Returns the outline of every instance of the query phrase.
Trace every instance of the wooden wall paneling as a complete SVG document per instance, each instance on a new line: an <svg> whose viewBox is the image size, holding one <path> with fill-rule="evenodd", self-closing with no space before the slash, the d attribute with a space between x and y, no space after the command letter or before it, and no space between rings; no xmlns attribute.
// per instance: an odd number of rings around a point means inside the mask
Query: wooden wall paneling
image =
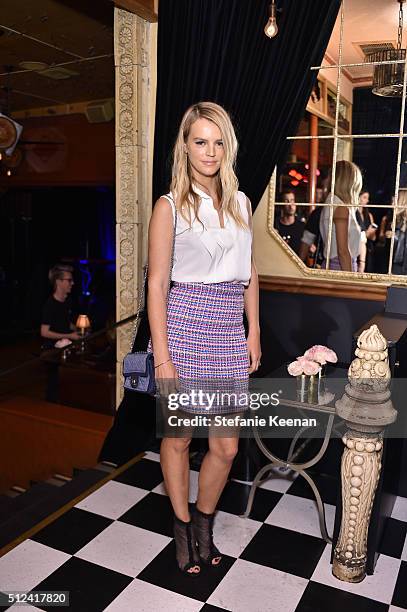
<svg viewBox="0 0 407 612"><path fill-rule="evenodd" d="M331 281L313 278L305 279L296 279L291 277L259 275L260 288L268 291L290 293L308 295L316 295L374 301L381 302L385 302L387 291L387 286L381 285Z"/></svg>
<svg viewBox="0 0 407 612"><path fill-rule="evenodd" d="M94 467L106 435L112 424L112 417L18 396L0 404L0 431L2 443L0 449L0 492L4 492L9 486L17 485L28 488L31 480L45 480L54 473L61 473L71 477L73 467Z"/></svg>

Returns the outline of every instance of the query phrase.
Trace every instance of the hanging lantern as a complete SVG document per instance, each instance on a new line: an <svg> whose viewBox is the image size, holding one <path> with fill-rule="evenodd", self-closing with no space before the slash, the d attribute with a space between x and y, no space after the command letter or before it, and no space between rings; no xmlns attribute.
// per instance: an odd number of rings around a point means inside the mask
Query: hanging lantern
<svg viewBox="0 0 407 612"><path fill-rule="evenodd" d="M372 93L380 96L391 97L398 97L402 96L404 76L404 63L396 64L382 64L374 66L374 72ZM406 0L397 0L400 6L399 11L398 40L396 49L389 49L378 51L370 54L365 58L369 62L392 62L401 60L404 62L406 58L406 49L402 49L403 19L403 4Z"/></svg>

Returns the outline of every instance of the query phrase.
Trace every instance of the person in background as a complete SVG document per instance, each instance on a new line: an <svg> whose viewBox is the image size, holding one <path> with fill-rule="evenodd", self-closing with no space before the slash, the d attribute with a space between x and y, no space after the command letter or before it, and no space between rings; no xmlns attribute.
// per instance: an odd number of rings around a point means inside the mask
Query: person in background
<svg viewBox="0 0 407 612"><path fill-rule="evenodd" d="M321 206L316 206L309 216L305 226L299 250L299 258L303 261L310 267L315 267L321 263L322 245L321 235L319 229L319 225L322 208ZM321 187L317 187L315 195L315 203L320 204L324 199L324 189Z"/></svg>
<svg viewBox="0 0 407 612"><path fill-rule="evenodd" d="M395 213L397 214L395 225L395 238L393 250L392 272L395 274L405 274L406 270L403 272L400 270L405 269L404 262L405 257L404 252L405 220L407 215L405 210L407 201L405 189L399 191L397 206L403 209L399 213L395 207L395 196L392 196L392 206L387 210L380 223L379 234L376 245L376 260L378 261L375 272L388 274L391 243L393 232L393 218Z"/></svg>
<svg viewBox="0 0 407 612"><path fill-rule="evenodd" d="M356 219L356 211L359 205L359 197L362 186L362 176L360 170L356 164L342 159L336 163L336 174L333 201L334 206L331 241L329 257L329 270L358 271L357 260L361 251L361 244L367 240ZM325 267L327 257L330 210L331 206L323 206L320 222L320 230L324 246L324 260L321 267ZM327 195L326 203L331 203L331 194Z"/></svg>
<svg viewBox="0 0 407 612"><path fill-rule="evenodd" d="M80 335L76 330L76 328L71 319L71 301L69 297L74 284L73 275L73 267L66 265L60 264L53 267L49 272L48 278L52 286L52 293L47 300L43 308L41 327L41 337L46 341L42 344L47 348L54 345L56 341L66 338L70 340L76 340L80 339Z"/></svg>
<svg viewBox="0 0 407 612"><path fill-rule="evenodd" d="M407 192L404 190L400 190L398 198L398 207L399 207L396 218L396 224L393 251L392 274L407 275Z"/></svg>
<svg viewBox="0 0 407 612"><path fill-rule="evenodd" d="M315 204L323 203L326 197L324 188L322 186L318 186L316 187L315 196Z"/></svg>
<svg viewBox="0 0 407 612"><path fill-rule="evenodd" d="M40 330L42 341L42 348L46 350L52 348L58 340L64 339L77 340L81 337L72 321L70 294L74 283L73 276L73 268L67 265L59 264L50 269L48 277L52 287L52 293L44 304ZM58 364L47 363L47 379L46 400L52 402L58 402L58 376L59 368Z"/></svg>
<svg viewBox="0 0 407 612"><path fill-rule="evenodd" d="M293 251L298 254L305 225L303 221L298 219L296 214L297 208L295 201L295 196L293 192L289 191L281 193L280 200L283 204L281 214L276 220L275 226L280 235Z"/></svg>
<svg viewBox="0 0 407 612"><path fill-rule="evenodd" d="M362 243L359 259L358 271L363 272L374 272L374 254L376 237L378 226L375 224L373 215L369 210L368 206L370 194L367 190L363 190L360 194L359 199L359 207L356 216L362 231L364 231L366 236L366 243Z"/></svg>
<svg viewBox="0 0 407 612"><path fill-rule="evenodd" d="M387 209L380 222L379 231L375 247L375 272L380 273L387 274L389 266L390 249L392 233L392 228L394 209L395 198L392 195L392 203L391 208Z"/></svg>

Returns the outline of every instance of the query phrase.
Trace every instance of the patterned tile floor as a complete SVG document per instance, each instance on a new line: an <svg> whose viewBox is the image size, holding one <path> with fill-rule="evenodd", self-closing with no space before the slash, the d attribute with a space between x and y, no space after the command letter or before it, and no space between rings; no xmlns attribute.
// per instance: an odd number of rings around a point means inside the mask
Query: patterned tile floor
<svg viewBox="0 0 407 612"><path fill-rule="evenodd" d="M380 556L374 575L357 584L342 583L332 576L329 560L330 548L320 536L316 507L310 490L302 479L293 480L289 475L276 471L275 477L258 489L250 519L240 518L247 498L247 485L232 481L228 483L221 498L215 524L215 542L224 554L222 566L216 569L206 568L198 579L185 578L177 569L172 531L172 510L164 489L158 455L150 452L144 459L90 495L52 523L5 555L0 560L0 590L70 590L70 609L75 611L144 612L189 612L225 610L237 612L400 612L407 609L407 498L399 498L387 526ZM327 477L320 485L326 508L328 527L332 533L334 517L335 481ZM196 496L198 473L191 470L191 502ZM55 608L25 606L23 610L50 610Z"/></svg>

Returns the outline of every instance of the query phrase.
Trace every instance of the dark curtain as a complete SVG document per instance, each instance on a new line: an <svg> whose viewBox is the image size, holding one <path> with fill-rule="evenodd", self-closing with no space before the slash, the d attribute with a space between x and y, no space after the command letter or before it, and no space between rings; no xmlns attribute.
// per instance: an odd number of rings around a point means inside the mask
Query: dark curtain
<svg viewBox="0 0 407 612"><path fill-rule="evenodd" d="M269 40L263 31L268 15L268 0L160 0L159 7L158 48L158 71L154 161L154 199L168 191L171 166L171 151L182 115L188 106L202 100L216 101L231 113L239 142L239 151L237 171L241 189L250 197L254 209L264 192L275 165L282 159L287 147L286 137L295 133L309 97L316 74L310 67L321 63L340 5L340 0L280 0L277 6L283 10L278 15L279 32L276 38Z"/></svg>

